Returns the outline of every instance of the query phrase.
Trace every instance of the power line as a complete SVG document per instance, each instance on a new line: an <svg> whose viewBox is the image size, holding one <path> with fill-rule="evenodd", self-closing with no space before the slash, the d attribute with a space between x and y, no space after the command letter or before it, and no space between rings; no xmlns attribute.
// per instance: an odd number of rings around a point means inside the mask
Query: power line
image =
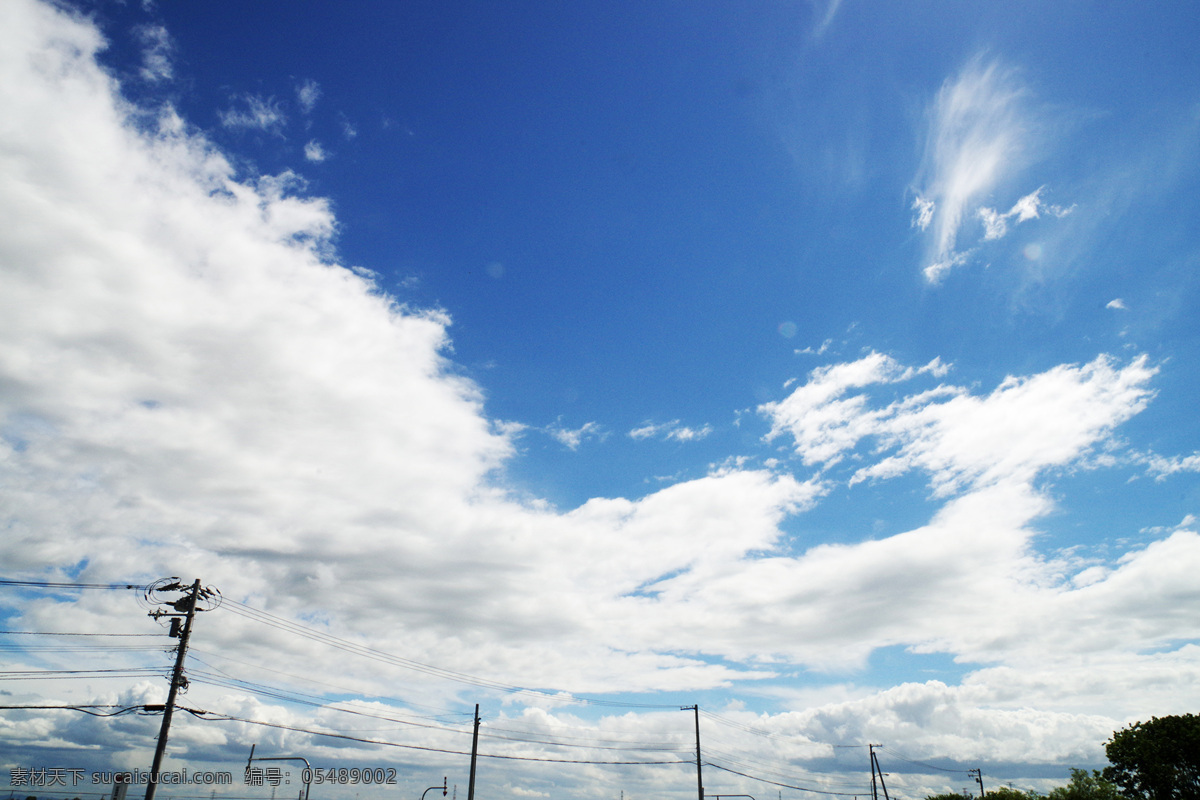
<svg viewBox="0 0 1200 800"><path fill-rule="evenodd" d="M675 709L675 704L652 704L605 700L578 696L567 692L558 693L521 687L426 664L353 642L308 627L254 608L231 599L223 606L227 610L266 625L357 655L448 680L511 694L517 694L575 704L635 708Z"/></svg>
<svg viewBox="0 0 1200 800"><path fill-rule="evenodd" d="M23 635L46 636L66 636L89 637L161 637L161 634L123 633L76 632L56 632L0 630L0 635Z"/></svg>
<svg viewBox="0 0 1200 800"><path fill-rule="evenodd" d="M675 704L633 703L531 689L426 664L322 632L231 600L225 608L254 621L356 655L436 677L501 692L539 697L572 704L633 708L660 709L678 708ZM281 689L228 676L224 678L197 670L193 676L200 682L227 688L238 688L277 699L405 725L458 733L463 731L330 705L321 697ZM506 736L502 733L524 733L510 729L492 728L482 732L486 738L554 747L572 747L620 751L687 752L678 745L618 740L590 739L551 733L541 734L558 739L575 739L579 742L553 741L532 736ZM33 670L0 672L0 680L160 676L158 667L94 670ZM462 755L468 754L460 751L366 739L350 736L184 709L206 721L230 720L364 743ZM705 718L742 732L793 745L841 748L861 748L867 745L840 745L798 740L787 735L759 729L704 710ZM0 578L0 586L53 589L150 591L142 585L10 580ZM479 754L485 758L604 765L689 764L689 760L661 761L601 761L493 754ZM152 646L62 645L24 647L29 651L62 652L159 650ZM144 707L84 706L6 706L0 708L65 709L107 717L144 710ZM21 636L100 637L147 637L159 635L78 632L2 631L0 635ZM711 767L780 787L835 796L852 796L846 792L835 792L773 781L706 761ZM971 771L941 767L913 760L888 749L889 754L905 762L942 772L967 773ZM119 708L112 713L102 713L88 709ZM0 644L0 649L20 649L13 645Z"/></svg>
<svg viewBox="0 0 1200 800"><path fill-rule="evenodd" d="M905 762L916 765L943 772L955 773L972 774L972 770L946 768L940 767L911 759L904 756L891 749L881 745L879 749L884 750L894 757Z"/></svg>
<svg viewBox="0 0 1200 800"><path fill-rule="evenodd" d="M23 645L0 642L0 651L22 653L87 653L116 652L152 652L165 650L166 645L71 645L65 644L43 645Z"/></svg>
<svg viewBox="0 0 1200 800"><path fill-rule="evenodd" d="M869 793L869 790L851 793L847 792L836 792L789 784L773 781L749 774L740 772L711 762L705 762L708 766L743 777L780 787L794 789L800 791L834 796L851 797L857 797Z"/></svg>
<svg viewBox="0 0 1200 800"><path fill-rule="evenodd" d="M341 734L314 730L211 712L180 707L202 721L231 721L244 723L368 744L463 756L470 755L469 752L419 745L406 744L375 739L369 739ZM674 760L670 761L605 761L540 757L479 753L477 757L507 760L600 765L644 765L689 764L689 761Z"/></svg>
<svg viewBox="0 0 1200 800"><path fill-rule="evenodd" d="M64 679L81 677L104 678L162 676L162 668L140 667L135 668L83 670L26 670L0 671L0 680L51 679Z"/></svg>
<svg viewBox="0 0 1200 800"><path fill-rule="evenodd" d="M498 731L528 735L540 734L560 739L570 739L580 741L604 742L611 744L658 746L663 746L658 742L649 742L642 740L614 739L574 736L547 731L511 729L491 725L486 729L490 732ZM570 730L589 730L591 729L571 727ZM687 743L679 742L678 746L685 747ZM510 722L517 722L517 719Z"/></svg>
<svg viewBox="0 0 1200 800"><path fill-rule="evenodd" d="M341 692L405 705L411 707L420 708L442 712L419 719L435 719L445 717L465 717L471 712L461 712L446 708L439 708L389 696L367 693L352 688L314 679L310 676L300 675L236 659L221 653L216 653L192 646L191 652L218 658L255 669L264 671L323 687L327 687ZM193 655L194 659L231 678L237 679L223 670Z"/></svg>
<svg viewBox="0 0 1200 800"><path fill-rule="evenodd" d="M706 751L719 759L722 763L742 769L772 776L782 780L797 782L812 779L821 780L826 786L845 787L855 787L860 784L852 783L823 781L820 774L797 768L789 764L790 772L781 771L772 764L753 757L743 755L739 756L719 748L708 745ZM798 777L799 773L805 774Z"/></svg>
<svg viewBox="0 0 1200 800"><path fill-rule="evenodd" d="M244 689L259 695L348 714L388 721L407 726L456 733L466 733L458 729L344 707L327 703L323 698L247 681L230 676L220 677L204 671L192 669L188 673L193 682L228 688ZM524 731L489 727L481 730L481 737L497 740L536 744L553 747L623 751L676 752L687 752L686 745L663 742L653 742L561 736L551 733L543 734L550 737L577 739L573 742L554 741L546 738L533 738L535 734ZM506 736L505 733L522 734L517 736Z"/></svg>
<svg viewBox="0 0 1200 800"><path fill-rule="evenodd" d="M99 717L113 717L128 713L144 711L145 706L131 706L123 707L115 705L31 705L13 706L5 705L0 706L0 710L73 710ZM114 709L119 709L111 714L105 714L94 711L90 709Z"/></svg>
<svg viewBox="0 0 1200 800"><path fill-rule="evenodd" d="M90 589L97 590L141 590L145 586L132 584L100 584L65 582L27 581L0 579L0 586L20 586L32 588Z"/></svg>
<svg viewBox="0 0 1200 800"><path fill-rule="evenodd" d="M329 703L323 698L251 682L235 678L222 678L200 670L190 670L189 675L193 682L226 688L243 689L259 695L307 706L326 709L359 716L368 717L410 726L442 731L461 732L457 729L380 714L346 708Z"/></svg>

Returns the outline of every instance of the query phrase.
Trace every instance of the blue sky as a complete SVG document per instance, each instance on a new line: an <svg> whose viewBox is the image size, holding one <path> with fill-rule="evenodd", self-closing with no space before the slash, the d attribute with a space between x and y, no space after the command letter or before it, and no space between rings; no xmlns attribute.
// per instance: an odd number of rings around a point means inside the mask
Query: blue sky
<svg viewBox="0 0 1200 800"><path fill-rule="evenodd" d="M13 2L3 10L0 154L0 490L4 579L142 584L166 575L204 578L232 602L200 622L192 708L305 729L362 730L333 704L386 711L388 740L461 752L465 713L480 702L493 754L563 758L550 739L568 730L587 761L612 760L604 742L667 741L687 757L689 720L672 707L699 703L713 750L709 792L763 795L787 785L853 793L869 781L863 745L882 741L899 797L962 788L966 769L1040 790L1065 780L1070 766L1102 766L1104 740L1122 724L1196 708L1200 658L1197 303L1200 101L1196 19L1180 4L755 3L381 4ZM145 767L154 718L80 722L77 711L3 711L1 732L11 765ZM536 768L537 761L495 761L488 790L499 797L685 796L696 787L685 766ZM3 588L4 630L153 633L128 594ZM330 764L383 763L391 752L234 723L182 719L171 757L196 769L240 764L250 743L306 751ZM133 674L119 678L7 680L11 705L161 702L165 682ZM9 671L163 665L161 653L40 650L16 633L3 639ZM320 646L278 622L286 619L445 671L555 696L513 695ZM463 759L446 753L404 769L405 790L457 770ZM432 709L452 730L403 727ZM326 698L321 709L282 700L288 691ZM571 695L646 706L578 705Z"/></svg>

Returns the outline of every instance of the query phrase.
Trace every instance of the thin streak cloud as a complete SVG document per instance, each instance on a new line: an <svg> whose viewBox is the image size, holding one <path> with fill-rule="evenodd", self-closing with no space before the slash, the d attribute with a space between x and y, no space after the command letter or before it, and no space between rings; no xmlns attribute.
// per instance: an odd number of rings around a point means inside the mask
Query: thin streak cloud
<svg viewBox="0 0 1200 800"><path fill-rule="evenodd" d="M1027 107L1029 95L1014 69L978 56L961 73L945 82L928 108L923 164L915 179L914 226L928 233L923 272L928 283L938 284L950 270L966 261L957 248L960 231L973 205L1030 161L1032 128Z"/></svg>

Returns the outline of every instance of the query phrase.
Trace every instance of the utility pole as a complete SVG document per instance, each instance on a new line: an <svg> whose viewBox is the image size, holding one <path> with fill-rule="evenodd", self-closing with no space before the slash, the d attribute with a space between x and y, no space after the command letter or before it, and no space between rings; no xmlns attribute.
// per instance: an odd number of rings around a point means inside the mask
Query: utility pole
<svg viewBox="0 0 1200 800"><path fill-rule="evenodd" d="M216 604L206 609L197 609L198 601L220 597L216 589L202 589L198 577L190 587L186 587L174 578L165 583L159 581L146 588L145 596L153 602L169 604L176 614L157 609L149 614L157 620L163 616L172 618L169 636L180 638L167 699L163 711L163 717L148 780L145 800L154 800L161 764L164 756L176 698L180 689L186 689L188 683L183 673L183 668L195 613L199 610L211 610ZM173 602L151 599L154 594L165 591L183 591L183 596Z"/></svg>
<svg viewBox="0 0 1200 800"><path fill-rule="evenodd" d="M698 705L694 705L689 707L681 707L683 711L690 710L694 711L695 721L696 759L697 776L698 800L704 800L704 789L702 781L702 766L700 739L700 732L698 710Z"/></svg>
<svg viewBox="0 0 1200 800"><path fill-rule="evenodd" d="M878 774L879 784L883 791L885 800L890 800L881 767L879 766L878 759L874 752L874 747L882 747L882 744L868 744L872 769L872 788L873 798L877 798L875 783L876 774Z"/></svg>
<svg viewBox="0 0 1200 800"><path fill-rule="evenodd" d="M876 782L876 775L874 751L875 744L868 744L869 749L871 772L871 784L872 800L877 800L878 796Z"/></svg>
<svg viewBox="0 0 1200 800"><path fill-rule="evenodd" d="M982 781L981 770L977 767L976 769L968 770L968 774L973 775L979 786L981 800L985 797L984 787Z"/></svg>
<svg viewBox="0 0 1200 800"><path fill-rule="evenodd" d="M476 703L474 715L474 727L469 775L468 796L468 800L474 800L478 738L480 724L479 709L479 705Z"/></svg>

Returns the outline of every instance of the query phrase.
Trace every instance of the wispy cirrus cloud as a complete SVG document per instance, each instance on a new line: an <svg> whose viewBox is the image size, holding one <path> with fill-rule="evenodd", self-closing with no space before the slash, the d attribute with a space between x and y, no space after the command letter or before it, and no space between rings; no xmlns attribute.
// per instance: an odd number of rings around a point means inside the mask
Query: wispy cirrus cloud
<svg viewBox="0 0 1200 800"><path fill-rule="evenodd" d="M229 108L218 113L222 126L232 130L258 130L280 135L288 120L279 103L274 97L265 98L254 94L247 94L234 99L234 104Z"/></svg>
<svg viewBox="0 0 1200 800"><path fill-rule="evenodd" d="M303 114L311 114L322 94L319 84L315 80L307 79L300 84L295 88L298 103Z"/></svg>
<svg viewBox="0 0 1200 800"><path fill-rule="evenodd" d="M971 206L1030 160L1032 125L1027 105L1028 95L1015 70L978 56L958 75L944 83L928 109L923 162L916 179L917 193L913 203L913 226L930 233L924 275L930 283L938 283L953 267L965 262L964 254L957 249L960 228L970 213Z"/></svg>
<svg viewBox="0 0 1200 800"><path fill-rule="evenodd" d="M641 440L655 438L685 442L699 440L705 438L712 433L713 429L710 425L706 424L696 428L683 425L679 419L664 423L656 423L648 422L629 431L628 435L635 440Z"/></svg>
<svg viewBox="0 0 1200 800"><path fill-rule="evenodd" d="M143 79L153 82L168 80L173 77L173 69L172 58L174 54L174 44L166 28L160 25L145 25L135 28L134 33L143 48L142 56L143 62L140 74Z"/></svg>
<svg viewBox="0 0 1200 800"><path fill-rule="evenodd" d="M816 19L813 29L813 37L818 39L823 36L832 24L843 0L811 0Z"/></svg>
<svg viewBox="0 0 1200 800"><path fill-rule="evenodd" d="M833 339L825 339L818 347L808 346L804 348L795 350L794 353L798 355L823 355L829 350L833 343Z"/></svg>

